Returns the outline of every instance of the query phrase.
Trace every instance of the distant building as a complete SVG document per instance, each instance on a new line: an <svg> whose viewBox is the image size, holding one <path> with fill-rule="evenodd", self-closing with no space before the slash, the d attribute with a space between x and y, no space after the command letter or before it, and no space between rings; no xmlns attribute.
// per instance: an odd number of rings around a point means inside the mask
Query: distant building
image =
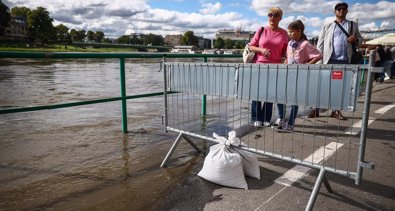
<svg viewBox="0 0 395 211"><path fill-rule="evenodd" d="M216 34L216 39L221 38L225 40L228 39L235 41L239 41L248 42L252 36L253 34L252 32L248 31L243 31L242 32L241 27L239 27L235 29L223 29L219 30Z"/></svg>
<svg viewBox="0 0 395 211"><path fill-rule="evenodd" d="M211 41L212 40L208 39L202 37L198 37L198 48L201 49L210 49L214 46L211 45Z"/></svg>
<svg viewBox="0 0 395 211"><path fill-rule="evenodd" d="M181 35L167 35L164 37L164 41L166 45L173 46L181 45L181 41L183 36Z"/></svg>
<svg viewBox="0 0 395 211"><path fill-rule="evenodd" d="M8 27L5 28L5 36L9 37L18 38L25 38L27 35L27 23L25 18L24 17L16 16L11 16L11 19Z"/></svg>

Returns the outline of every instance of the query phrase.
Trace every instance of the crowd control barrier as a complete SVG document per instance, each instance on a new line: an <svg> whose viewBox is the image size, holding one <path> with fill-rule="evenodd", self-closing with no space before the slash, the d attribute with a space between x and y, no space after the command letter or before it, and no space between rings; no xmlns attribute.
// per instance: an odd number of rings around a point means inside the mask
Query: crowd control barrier
<svg viewBox="0 0 395 211"><path fill-rule="evenodd" d="M358 186L362 177L363 168L374 168L373 164L365 161L364 156L372 86L372 72L381 71L369 64L364 97L360 96L361 91L360 82L362 71L359 65L324 65L316 64L312 65L302 64L223 64L209 63L174 63L164 62L164 99L165 103L164 120L165 130L174 132L179 134L170 150L163 161L161 167L166 166L178 143L182 140L189 142L196 150L201 151L191 138L196 138L216 143L212 136L213 132L223 136L233 130L237 131L237 135L246 145L237 147L243 150L265 156L320 170L319 174L305 210L312 210L322 182L331 193L331 187L324 174L329 172L353 179ZM293 133L285 133L273 127L255 127L251 118L251 101L273 102L273 122L276 117L277 104L285 104L289 114L291 105L300 106ZM331 110L341 110L348 120L341 120L331 117ZM316 118L305 117L313 108L321 108L320 116ZM358 102L361 98L365 98L363 102ZM202 115L203 109L206 114Z"/></svg>

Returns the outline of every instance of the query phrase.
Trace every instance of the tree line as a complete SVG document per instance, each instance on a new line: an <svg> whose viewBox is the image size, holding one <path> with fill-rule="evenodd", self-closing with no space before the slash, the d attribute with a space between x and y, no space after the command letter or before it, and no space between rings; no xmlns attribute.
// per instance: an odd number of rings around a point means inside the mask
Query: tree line
<svg viewBox="0 0 395 211"><path fill-rule="evenodd" d="M108 43L112 43L111 39L105 37L104 32L79 29L70 29L66 26L62 24L55 26L53 24L53 18L51 18L49 13L45 7L37 7L36 9L32 9L25 7L14 7L10 9L0 0L0 36L4 35L6 26L9 26L11 20L11 16L21 18L27 23L26 40L28 42L36 42L44 44L59 43L65 44L75 42L85 42ZM139 36L135 35L124 35L117 38L116 42L120 44L153 45L160 46L165 45L164 38L160 35L156 35L151 33ZM245 43L241 41L233 41L229 39L224 40L221 38L217 38L214 43L214 48L224 48L228 49L235 48L243 48ZM198 46L199 41L197 36L195 36L193 31L186 31L181 38L181 44Z"/></svg>

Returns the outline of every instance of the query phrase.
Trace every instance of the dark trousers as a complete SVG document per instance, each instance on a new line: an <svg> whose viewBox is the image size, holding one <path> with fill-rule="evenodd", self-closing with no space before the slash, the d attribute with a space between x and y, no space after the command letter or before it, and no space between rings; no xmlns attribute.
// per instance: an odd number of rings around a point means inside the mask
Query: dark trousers
<svg viewBox="0 0 395 211"><path fill-rule="evenodd" d="M273 103L265 102L263 102L263 107L261 101L252 101L251 106L251 120L253 121L270 122L271 120L273 107Z"/></svg>

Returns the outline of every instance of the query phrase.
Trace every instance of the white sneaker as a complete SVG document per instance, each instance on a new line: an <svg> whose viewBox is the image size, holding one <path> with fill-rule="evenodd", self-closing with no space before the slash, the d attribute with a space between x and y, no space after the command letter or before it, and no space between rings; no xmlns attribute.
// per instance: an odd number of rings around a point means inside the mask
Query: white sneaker
<svg viewBox="0 0 395 211"><path fill-rule="evenodd" d="M263 125L264 124L260 121L255 121L254 124L255 127L259 127Z"/></svg>
<svg viewBox="0 0 395 211"><path fill-rule="evenodd" d="M269 122L265 122L264 121L263 126L268 127L272 126L271 125L271 123Z"/></svg>
<svg viewBox="0 0 395 211"><path fill-rule="evenodd" d="M278 118L277 118L273 125L274 126L278 126L282 125L284 121L282 119Z"/></svg>

